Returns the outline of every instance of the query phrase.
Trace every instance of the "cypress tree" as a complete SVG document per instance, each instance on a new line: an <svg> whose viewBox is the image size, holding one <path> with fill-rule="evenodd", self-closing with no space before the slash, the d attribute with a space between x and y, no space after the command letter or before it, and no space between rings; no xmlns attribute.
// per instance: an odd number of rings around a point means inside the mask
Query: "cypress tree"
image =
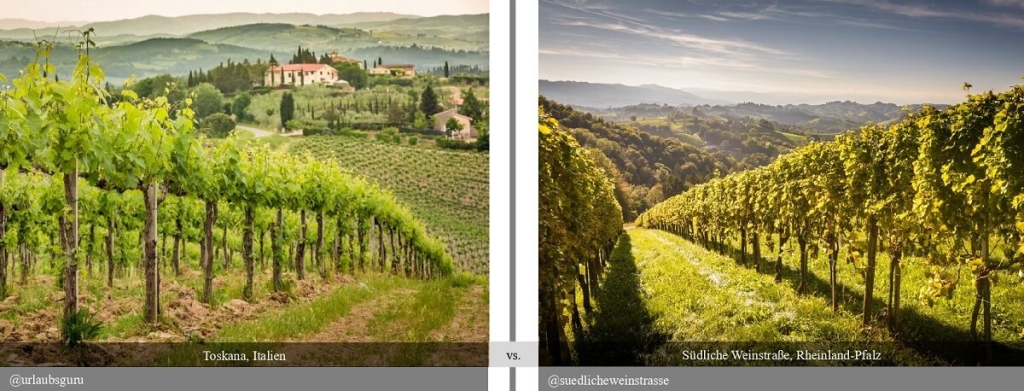
<svg viewBox="0 0 1024 391"><path fill-rule="evenodd" d="M291 94L287 92L282 95L280 106L280 115L281 123L282 127L287 127L287 123L294 118L294 100Z"/></svg>
<svg viewBox="0 0 1024 391"><path fill-rule="evenodd" d="M433 90L431 86L427 86L423 92L420 99L420 109L428 118L436 113L440 112L440 108L437 96Z"/></svg>

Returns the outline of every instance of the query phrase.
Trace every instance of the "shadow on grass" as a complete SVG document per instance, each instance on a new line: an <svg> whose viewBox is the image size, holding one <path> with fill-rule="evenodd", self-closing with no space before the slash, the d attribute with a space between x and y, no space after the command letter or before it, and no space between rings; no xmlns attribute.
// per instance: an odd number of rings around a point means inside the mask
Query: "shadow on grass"
<svg viewBox="0 0 1024 391"><path fill-rule="evenodd" d="M952 365L1008 365L1017 366L1024 365L1024 343L1016 343L1008 344L992 342L992 359L987 361L984 346L981 342L973 342L969 331L965 328L953 327L938 320L911 307L903 307L899 309L900 319L900 333L896 337L898 344L913 350L922 355ZM837 287L839 307L850 313L862 313L864 294L838 280ZM827 302L831 303L831 289L829 281L808 270L805 280L807 284L806 290L808 294L824 298ZM794 290L798 289L800 276L798 269L784 263L782 267L783 283L787 284ZM708 247L706 250L724 255L739 262L742 251L730 243L725 245L724 253ZM886 320L880 318L879 312L885 309L886 303L880 298L875 297L872 304L876 316L875 327L885 327ZM762 256L760 274L775 276L775 260ZM876 276L876 289L887 281L883 279L889 263L879 263L876 267L884 271ZM753 268L753 254L748 252L746 258L749 268ZM810 262L828 262L821 259L811 259Z"/></svg>
<svg viewBox="0 0 1024 391"><path fill-rule="evenodd" d="M652 353L668 341L668 335L658 332L655 327L655 316L647 311L641 292L639 273L632 255L632 246L628 233L622 235L611 255L605 279L594 295L597 308L588 327L575 340L575 349L578 355L577 364L581 366L638 366L646 364L644 357Z"/></svg>

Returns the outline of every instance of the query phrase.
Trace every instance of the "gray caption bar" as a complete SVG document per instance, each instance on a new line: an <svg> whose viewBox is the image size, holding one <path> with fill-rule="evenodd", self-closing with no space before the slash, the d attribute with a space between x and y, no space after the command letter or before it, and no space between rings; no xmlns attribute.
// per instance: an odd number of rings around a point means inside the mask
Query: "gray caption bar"
<svg viewBox="0 0 1024 391"><path fill-rule="evenodd" d="M830 367L820 368L798 367L759 367L753 368L719 367L685 368L650 367L631 368L621 367L541 367L539 371L539 390L592 390L596 391L641 390L737 391L741 390L836 391L893 390L905 391L968 390L983 389L987 391L1020 390L1020 368L1010 367ZM625 386L615 384L633 384Z"/></svg>
<svg viewBox="0 0 1024 391"><path fill-rule="evenodd" d="M286 368L282 367L260 368L134 368L128 367L106 368L80 368L0 367L0 379L4 380L0 390L28 390L112 391L127 390L167 391L198 390L238 391L321 390L326 391L353 390L384 391L407 390L471 391L486 390L488 386L488 368L421 368L417 367L383 368L333 367L315 368Z"/></svg>

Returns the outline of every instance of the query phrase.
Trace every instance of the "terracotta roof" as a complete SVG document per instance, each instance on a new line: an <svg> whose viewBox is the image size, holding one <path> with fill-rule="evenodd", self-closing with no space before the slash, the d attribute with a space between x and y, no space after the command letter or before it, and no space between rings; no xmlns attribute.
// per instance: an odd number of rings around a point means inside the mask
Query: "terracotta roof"
<svg viewBox="0 0 1024 391"><path fill-rule="evenodd" d="M358 60L341 56L337 53L329 53L328 55L330 59L334 62L340 62L357 63L361 61L358 61Z"/></svg>
<svg viewBox="0 0 1024 391"><path fill-rule="evenodd" d="M296 71L309 72L318 71L325 67L330 67L325 64L287 64L282 66L272 67L267 70L270 71L281 71L282 69L285 71Z"/></svg>
<svg viewBox="0 0 1024 391"><path fill-rule="evenodd" d="M414 65L410 64L382 64L384 65L379 65L379 67L389 68L401 68L406 69L406 68L410 69L414 68Z"/></svg>

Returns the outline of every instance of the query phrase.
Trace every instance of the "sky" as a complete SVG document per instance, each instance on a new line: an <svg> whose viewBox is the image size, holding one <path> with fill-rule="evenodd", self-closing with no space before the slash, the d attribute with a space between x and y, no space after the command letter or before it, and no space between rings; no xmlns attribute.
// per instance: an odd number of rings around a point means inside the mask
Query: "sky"
<svg viewBox="0 0 1024 391"><path fill-rule="evenodd" d="M39 3L38 7L24 6L33 2L10 0L0 0L4 14L1 18L17 18L48 22L71 21L85 21L96 22L135 18L148 15L175 16L198 14L216 14L236 12L263 13L292 13L343 14L359 12L389 12L425 16L489 13L489 0L375 0L365 1L343 0L159 0L49 0ZM9 2L19 4L10 7Z"/></svg>
<svg viewBox="0 0 1024 391"><path fill-rule="evenodd" d="M934 1L842 0L746 1L720 0L540 0L540 79L566 80L633 85L655 84L696 93L705 90L769 93L791 103L821 103L832 100L877 101L897 103L954 103L964 100L963 83L972 83L972 91L1007 90L1010 85L1024 83L1024 0L954 0Z"/></svg>

